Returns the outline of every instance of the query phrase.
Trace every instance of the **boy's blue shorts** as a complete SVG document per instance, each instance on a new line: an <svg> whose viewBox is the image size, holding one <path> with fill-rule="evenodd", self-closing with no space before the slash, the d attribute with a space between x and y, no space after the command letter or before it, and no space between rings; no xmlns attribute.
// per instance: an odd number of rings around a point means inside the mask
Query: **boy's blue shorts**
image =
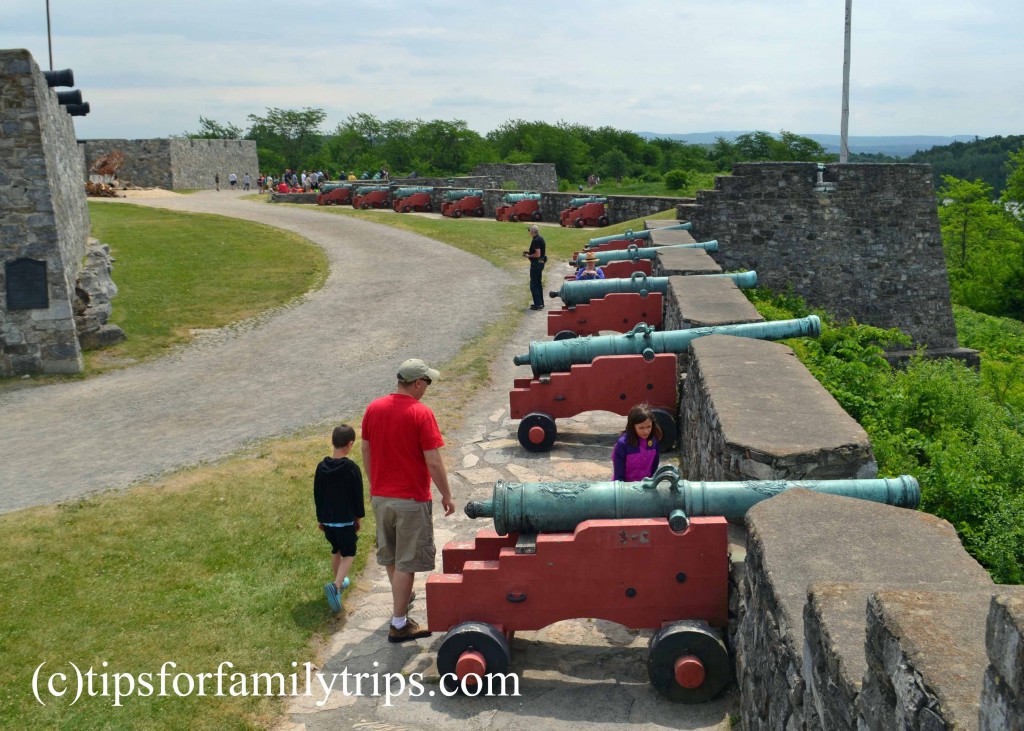
<svg viewBox="0 0 1024 731"><path fill-rule="evenodd" d="M356 552L357 534L354 525L342 527L324 527L324 535L332 547L332 554L339 553L343 557L355 556Z"/></svg>

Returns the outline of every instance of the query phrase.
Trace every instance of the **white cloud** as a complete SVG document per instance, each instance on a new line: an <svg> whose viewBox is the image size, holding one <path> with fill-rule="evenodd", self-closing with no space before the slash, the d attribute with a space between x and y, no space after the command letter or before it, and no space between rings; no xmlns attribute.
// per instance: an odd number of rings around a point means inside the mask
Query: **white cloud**
<svg viewBox="0 0 1024 731"><path fill-rule="evenodd" d="M464 2L453 0L356 3L321 0L245 0L150 2L51 0L55 66L74 68L78 85L94 111L75 123L80 137L160 137L197 128L199 115L245 127L248 113L262 114L268 107L323 107L328 114L325 130L359 111L385 118L462 119L482 134L514 118L669 132L751 129L828 133L839 131L844 3L840 0L715 0L643 0L639 2ZM1017 0L982 0L978 2L874 3L854 0L850 134L1019 134L1024 113L1024 49L1015 36L1024 22L1024 5ZM45 3L0 0L0 47L29 49L42 67L47 65Z"/></svg>

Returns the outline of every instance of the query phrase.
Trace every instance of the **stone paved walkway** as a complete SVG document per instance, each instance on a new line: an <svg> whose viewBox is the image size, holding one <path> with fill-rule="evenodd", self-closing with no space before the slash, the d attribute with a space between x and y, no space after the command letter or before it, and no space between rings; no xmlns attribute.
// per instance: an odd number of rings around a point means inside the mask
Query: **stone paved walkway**
<svg viewBox="0 0 1024 731"><path fill-rule="evenodd" d="M733 689L708 704L688 706L667 702L649 686L646 665L649 631L633 631L603 620L573 620L558 623L538 632L517 632L511 644L511 671L522 675L521 698L445 698L440 695L398 699L386 707L383 698L351 697L333 693L322 707L315 706L320 697L300 698L290 704L288 719L277 731L429 729L600 729L725 728L738 707L738 693ZM456 515L446 519L435 511L435 538L439 549L449 540L471 540L478 530L494 527L490 521L468 519L462 511L468 500L489 498L497 478L511 481L606 480L611 478L610 450L626 419L603 411L558 421L559 439L550 453L527 453L516 439L517 422L509 418L508 392L514 377L529 376L530 368L512 366L512 355L526 352L530 341L546 337L545 313L528 312L514 341L496 359L491 383L468 405L466 423L459 433L445 435L447 446L442 449L457 505ZM391 594L385 572L371 558L362 577L356 577L327 648L322 673L418 672L437 679L436 652L443 635L401 645L389 644L385 635L391 612ZM424 600L418 598L409 615L426 625ZM425 597L425 575L417 575L416 588L419 597ZM550 265L546 274L554 280L562 271ZM321 590L319 584L309 586L313 595ZM437 684L424 686L436 692Z"/></svg>

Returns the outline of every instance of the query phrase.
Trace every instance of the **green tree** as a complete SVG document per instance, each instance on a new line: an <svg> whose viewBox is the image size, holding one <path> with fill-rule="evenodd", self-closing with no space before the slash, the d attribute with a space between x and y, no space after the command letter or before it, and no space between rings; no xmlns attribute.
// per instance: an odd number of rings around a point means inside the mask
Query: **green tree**
<svg viewBox="0 0 1024 731"><path fill-rule="evenodd" d="M275 108L268 108L264 116L248 115L251 125L247 137L257 141L257 146L276 152L284 160L286 166L295 169L311 164L311 160L321 147L322 137L319 127L326 117L326 112L321 109L305 107L301 110L291 110Z"/></svg>
<svg viewBox="0 0 1024 731"><path fill-rule="evenodd" d="M243 129L231 123L221 124L211 119L200 116L200 127L198 131L184 133L184 138L199 139L242 139L244 135Z"/></svg>
<svg viewBox="0 0 1024 731"><path fill-rule="evenodd" d="M1007 172L1006 186L1002 194L1002 202L1007 203L1011 202L1024 205L1024 145L1015 152L1010 153L1009 158L1006 164ZM1017 209L1019 213L1024 213L1021 209Z"/></svg>

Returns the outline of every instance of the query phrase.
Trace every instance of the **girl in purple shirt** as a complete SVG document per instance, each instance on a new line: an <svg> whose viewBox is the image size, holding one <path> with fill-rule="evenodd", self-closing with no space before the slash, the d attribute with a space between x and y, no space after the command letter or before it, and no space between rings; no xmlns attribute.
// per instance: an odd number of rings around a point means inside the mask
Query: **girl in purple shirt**
<svg viewBox="0 0 1024 731"><path fill-rule="evenodd" d="M651 476L659 466L659 443L662 433L651 409L647 404L633 406L628 415L626 428L615 444L612 455L613 469L613 480L635 482Z"/></svg>

